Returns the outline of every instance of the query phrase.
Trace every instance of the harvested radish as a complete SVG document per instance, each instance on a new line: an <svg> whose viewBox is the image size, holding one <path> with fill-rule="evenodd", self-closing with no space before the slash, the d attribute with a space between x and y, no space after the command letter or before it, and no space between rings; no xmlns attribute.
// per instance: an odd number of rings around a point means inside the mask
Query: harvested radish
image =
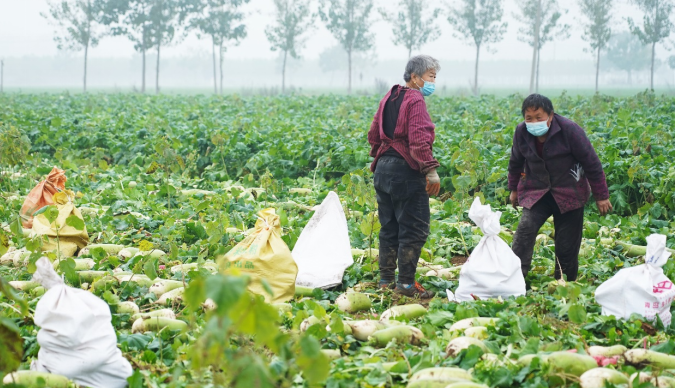
<svg viewBox="0 0 675 388"><path fill-rule="evenodd" d="M185 289L184 287L180 287L165 293L155 302L157 304L168 305L173 302L182 302Z"/></svg>
<svg viewBox="0 0 675 388"><path fill-rule="evenodd" d="M75 386L67 377L60 375L28 370L23 370L8 374L3 379L3 384L12 384L21 385L27 387L38 387L42 386L52 388L67 388Z"/></svg>
<svg viewBox="0 0 675 388"><path fill-rule="evenodd" d="M20 291L22 291L26 292L31 290L41 285L38 282L34 281L30 280L32 281L10 281L9 284L14 288Z"/></svg>
<svg viewBox="0 0 675 388"><path fill-rule="evenodd" d="M582 388L604 388L606 382L617 385L622 384L628 384L629 381L627 376L622 373L612 369L604 368L594 368L583 373L580 377L580 384Z"/></svg>
<svg viewBox="0 0 675 388"><path fill-rule="evenodd" d="M129 314L133 315L138 314L140 310L138 306L133 302L127 301L123 302L121 302L117 304L117 313L122 314Z"/></svg>
<svg viewBox="0 0 675 388"><path fill-rule="evenodd" d="M446 353L448 357L456 357L462 350L467 349L472 345L477 346L482 349L484 353L488 353L488 349L483 342L475 338L469 337L458 337L450 341L450 342L446 348Z"/></svg>
<svg viewBox="0 0 675 388"><path fill-rule="evenodd" d="M345 312L350 313L354 313L360 311L367 310L371 308L371 302L367 295L361 293L353 292L348 292L342 294L337 298L335 302L339 310Z"/></svg>
<svg viewBox="0 0 675 388"><path fill-rule="evenodd" d="M176 319L175 313L170 309L161 309L143 313L137 313L132 316L131 320L135 321L140 318L147 319L153 317L160 317L172 319Z"/></svg>
<svg viewBox="0 0 675 388"><path fill-rule="evenodd" d="M623 355L628 363L635 366L650 366L661 369L675 369L675 356L673 356L649 350L641 349L633 349L628 351Z"/></svg>
<svg viewBox="0 0 675 388"><path fill-rule="evenodd" d="M156 280L154 284L149 288L149 292L155 294L155 296L160 297L164 294L177 288L184 287L185 283L181 281L173 280Z"/></svg>
<svg viewBox="0 0 675 388"><path fill-rule="evenodd" d="M348 321L344 322L345 326L350 326L352 333L353 337L360 341L367 341L369 337L373 335L377 331L387 328L387 325L381 322L372 320L361 320L357 321Z"/></svg>
<svg viewBox="0 0 675 388"><path fill-rule="evenodd" d="M140 318L136 320L133 324L132 329L132 333L141 333L149 331L158 331L166 328L169 330L183 330L187 328L187 323L183 321L175 319L171 319L162 317L152 317L148 318Z"/></svg>
<svg viewBox="0 0 675 388"><path fill-rule="evenodd" d="M380 320L383 321L387 321L392 318L403 317L407 320L411 320L422 316L427 313L427 309L423 306L419 304L412 304L408 305L395 306L387 310L381 315Z"/></svg>
<svg viewBox="0 0 675 388"><path fill-rule="evenodd" d="M593 346L589 347L587 351L588 355L593 357L597 356L608 357L623 355L628 349L622 345L616 345L608 347L598 346Z"/></svg>
<svg viewBox="0 0 675 388"><path fill-rule="evenodd" d="M369 343L375 346L383 347L395 339L400 343L408 343L414 345L419 345L424 338L423 333L415 327L402 325L404 326L396 326L387 328L376 332L369 337Z"/></svg>
<svg viewBox="0 0 675 388"><path fill-rule="evenodd" d="M451 326L450 330L451 332L456 331L463 331L467 329L474 326L494 326L498 321L499 323L499 318L494 318L486 317L488 318L480 317L475 317L473 318L469 318L463 319L457 322Z"/></svg>
<svg viewBox="0 0 675 388"><path fill-rule="evenodd" d="M476 326L468 328L464 332L464 336L475 338L481 340L487 339L489 335L488 334L487 328L483 326Z"/></svg>
<svg viewBox="0 0 675 388"><path fill-rule="evenodd" d="M463 369L455 367L436 367L432 368L423 369L415 373L409 380L411 383L419 380L438 382L444 382L448 384L455 382L458 380L472 381L472 376L470 373Z"/></svg>

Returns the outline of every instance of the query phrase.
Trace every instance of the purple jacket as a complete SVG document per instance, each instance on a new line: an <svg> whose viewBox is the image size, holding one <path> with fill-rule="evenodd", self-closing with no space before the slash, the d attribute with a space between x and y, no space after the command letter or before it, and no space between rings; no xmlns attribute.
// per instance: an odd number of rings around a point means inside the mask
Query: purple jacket
<svg viewBox="0 0 675 388"><path fill-rule="evenodd" d="M517 126L514 136L512 151L508 169L508 184L509 190L518 192L519 205L529 209L538 202L550 190L562 213L584 207L590 196L591 189L596 200L605 200L610 198L602 165L592 145L581 127L565 117L555 114L551 124L547 140L544 144L543 159L538 156L536 148L536 137L527 132L524 121Z"/></svg>

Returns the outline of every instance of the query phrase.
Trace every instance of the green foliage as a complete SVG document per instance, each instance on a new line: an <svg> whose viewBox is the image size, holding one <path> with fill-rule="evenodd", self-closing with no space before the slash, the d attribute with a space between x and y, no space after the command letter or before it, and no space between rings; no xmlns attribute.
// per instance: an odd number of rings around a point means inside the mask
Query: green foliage
<svg viewBox="0 0 675 388"><path fill-rule="evenodd" d="M133 361L135 371L129 381L131 387L252 386L291 388L302 387L405 386L413 372L433 366L456 366L473 370L475 379L493 387L542 387L549 383L548 369L537 360L524 368L515 363L523 355L601 345L649 346L659 344L659 351L673 352L667 339L675 334L675 328L636 316L626 321L604 316L592 293L619 269L640 264L642 259L626 257L621 246L604 247L599 240L607 237L628 244L645 245L645 237L654 232L672 235L675 210L675 153L673 147L675 99L647 93L628 98L556 96L553 100L557 111L584 126L603 163L616 211L607 218L599 217L594 206L588 206L584 229L586 255L580 259L579 282L551 283L555 256L553 241L544 240L536 245L532 271L527 279L532 288L524 297L448 304L444 290L456 290L457 278L426 277L427 268L418 270L418 282L438 293L425 316L408 322L425 333L425 346L397 343L376 350L348 335L346 323L356 319L378 319L391 305L414 302L408 298L394 299L389 291L377 290L378 263L369 250L345 271L342 284L331 290L315 289L311 297L292 299L282 312L246 291L248 278L212 274L204 268L174 273L169 269L180 263L204 263L232 249L255 224L257 211L272 206L280 215L283 239L291 250L314 211L330 190L338 193L344 206L352 248L377 248L379 224L366 135L380 96L253 98L206 96L78 95L38 96L19 94L0 95L0 120L6 127L25 128L31 155L0 196L0 250L25 248L31 253L24 267L0 266L0 278L28 281L41 253L42 239L26 237L17 216L24 197L54 165L67 169L67 188L84 195L74 201L83 213L84 225L70 217L64 224L77 228L86 226L91 243L109 243L166 252L165 257L148 254L124 258L93 248L89 253L97 271L105 272L92 291L111 305L112 321L123 356ZM520 120L521 95L500 98L430 98L427 105L437 128L433 154L439 159L443 201L432 201L431 233L422 257L434 265L454 266L456 257L468 255L482 236L467 219L466 209L476 195L502 212L503 238L509 241L521 215L507 205L506 175L513 130ZM0 279L0 369L26 368L37 355L36 326L25 314L34 310L38 297L8 289L6 281ZM143 312L156 309L157 296L132 281L120 283L113 278L113 269L186 283L183 301L166 306L190 325L186 332L164 331L131 334L130 316L116 313L116 303L133 300ZM465 317L500 317L498 324L487 328L486 348L500 358L496 362L474 346L449 359L444 356L452 324ZM372 310L355 315L341 313L332 302L350 286L370 295ZM60 260L56 268L70 286L84 287L74 272L74 259ZM39 211L53 223L59 211L53 205ZM302 333L298 327L310 316L320 321ZM675 278L675 262L664 265L665 275ZM340 358L330 361L324 351L339 351ZM203 309L208 298L215 303L214 310ZM620 365L616 368L630 374L636 368ZM551 235L552 225L546 224L542 233Z"/></svg>

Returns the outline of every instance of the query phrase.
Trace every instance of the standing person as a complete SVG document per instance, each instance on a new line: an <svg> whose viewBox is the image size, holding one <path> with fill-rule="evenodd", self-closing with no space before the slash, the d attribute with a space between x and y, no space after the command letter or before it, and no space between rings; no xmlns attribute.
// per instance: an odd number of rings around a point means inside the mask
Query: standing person
<svg viewBox="0 0 675 388"><path fill-rule="evenodd" d="M411 297L430 298L434 296L433 292L425 290L415 279L416 269L421 252L429 234L430 226L429 196L438 195L440 188L440 179L436 171L439 164L432 154L432 146L435 136L435 127L428 113L424 98L434 93L436 75L440 68L439 61L429 56L421 55L410 58L403 73L406 86L394 85L381 101L368 134L368 140L371 146L370 155L375 158L371 166L377 196L379 219L381 224L379 256L380 278L379 287L393 289L398 293ZM398 282L394 279L398 262L399 272Z"/></svg>
<svg viewBox="0 0 675 388"><path fill-rule="evenodd" d="M556 261L554 275L557 280L566 275L568 281L575 281L578 274L578 256L582 239L584 208L592 192L602 217L613 210L602 165L596 152L582 128L574 122L555 113L551 100L539 94L532 94L525 99L522 105L522 113L525 121L519 124L515 131L508 171L508 187L511 192L510 201L514 207L523 206L523 214L513 239L512 250L521 260L523 276L529 272L538 231L550 216L554 216Z"/></svg>

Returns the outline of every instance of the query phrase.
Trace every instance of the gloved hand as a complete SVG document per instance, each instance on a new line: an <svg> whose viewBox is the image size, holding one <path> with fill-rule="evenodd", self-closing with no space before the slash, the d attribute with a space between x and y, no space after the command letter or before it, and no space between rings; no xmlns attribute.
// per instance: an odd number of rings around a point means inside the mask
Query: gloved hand
<svg viewBox="0 0 675 388"><path fill-rule="evenodd" d="M440 178L436 171L436 169L432 169L426 174L426 178L427 182L426 190L429 196L435 196L439 194L440 188Z"/></svg>

